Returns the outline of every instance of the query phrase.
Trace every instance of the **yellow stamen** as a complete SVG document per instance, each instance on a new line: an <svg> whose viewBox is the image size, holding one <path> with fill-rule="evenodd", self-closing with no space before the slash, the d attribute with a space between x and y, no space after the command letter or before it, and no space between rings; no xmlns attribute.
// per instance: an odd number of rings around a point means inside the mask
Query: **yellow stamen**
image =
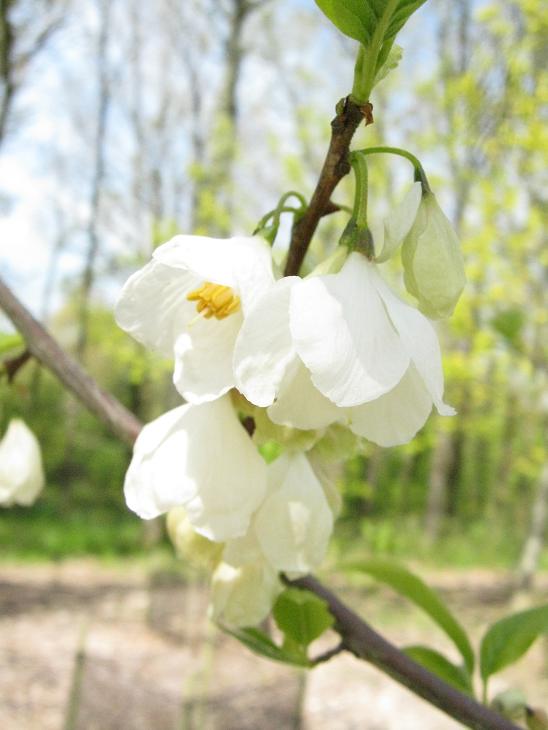
<svg viewBox="0 0 548 730"><path fill-rule="evenodd" d="M202 286L186 295L187 301L195 301L197 312L207 319L214 317L221 320L240 310L240 299L230 287L214 284L210 282L205 282Z"/></svg>

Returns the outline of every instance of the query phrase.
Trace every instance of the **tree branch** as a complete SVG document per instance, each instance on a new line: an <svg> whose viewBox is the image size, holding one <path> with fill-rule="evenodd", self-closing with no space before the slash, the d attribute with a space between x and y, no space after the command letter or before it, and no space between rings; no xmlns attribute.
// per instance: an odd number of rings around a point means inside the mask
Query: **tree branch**
<svg viewBox="0 0 548 730"><path fill-rule="evenodd" d="M134 442L142 426L138 419L114 397L102 389L57 343L45 329L30 313L0 279L0 306L25 339L29 352L34 356L46 367L53 372L65 387L75 395L82 403L111 429L114 434L130 445Z"/></svg>
<svg viewBox="0 0 548 730"><path fill-rule="evenodd" d="M297 275L320 219L330 209L330 198L339 181L350 171L350 165L347 159L349 148L352 138L360 123L365 117L368 122L371 111L371 105L363 107L357 105L348 97L337 104L337 114L331 123L332 130L330 143L320 176L309 205L304 214L293 226L289 250L284 273L285 276Z"/></svg>
<svg viewBox="0 0 548 730"><path fill-rule="evenodd" d="M479 730L521 730L518 726L448 684L413 660L381 636L311 575L295 580L287 582L291 585L309 590L326 601L335 619L335 629L340 635L345 648L359 658L369 662L407 688L467 727Z"/></svg>
<svg viewBox="0 0 548 730"><path fill-rule="evenodd" d="M325 587L312 577L308 576L291 582L291 584L311 591L326 601L336 621L335 630L341 635L342 643L316 660L323 661L345 649L362 659L368 661L419 696L470 728L481 730L520 730L515 725L444 682L412 660L378 634ZM65 352L0 279L0 306L26 340L28 351L55 375L65 387L108 426L114 434L130 445L134 442L142 426L138 419L132 414L113 396L107 393Z"/></svg>

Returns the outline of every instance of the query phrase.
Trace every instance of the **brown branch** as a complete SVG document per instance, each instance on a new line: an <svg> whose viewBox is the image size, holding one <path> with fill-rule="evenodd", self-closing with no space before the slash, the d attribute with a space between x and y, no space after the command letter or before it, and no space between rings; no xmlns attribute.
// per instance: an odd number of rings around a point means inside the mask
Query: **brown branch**
<svg viewBox="0 0 548 730"><path fill-rule="evenodd" d="M340 181L350 170L350 165L347 158L349 148L352 138L360 123L367 115L369 107L365 108L357 105L348 97L337 104L337 114L331 123L332 130L330 143L317 185L304 215L297 221L293 227L288 255L284 275L297 275L320 219L330 208L330 199L333 192Z"/></svg>
<svg viewBox="0 0 548 730"><path fill-rule="evenodd" d="M358 657L368 661L406 687L466 726L480 730L520 730L515 725L444 682L412 660L378 634L313 577L309 576L290 582L295 586L307 589L326 600L335 619L335 629L341 636L341 644L317 658L316 662L324 661L346 649ZM26 340L29 352L54 374L85 406L111 428L114 434L129 444L134 442L142 426L138 419L132 414L113 396L107 393L65 352L0 279L0 306Z"/></svg>
<svg viewBox="0 0 548 730"><path fill-rule="evenodd" d="M31 352L27 349L17 356L8 359L3 362L4 370L7 376L7 379L10 384L14 381L15 377L19 371L32 357Z"/></svg>
<svg viewBox="0 0 548 730"><path fill-rule="evenodd" d="M335 619L335 630L340 634L345 648L359 658L369 662L407 688L467 727L479 730L521 730L518 726L443 681L410 658L376 632L334 594L311 575L292 581L288 581L291 585L309 590L326 601Z"/></svg>
<svg viewBox="0 0 548 730"><path fill-rule="evenodd" d="M129 444L133 444L142 426L139 420L113 396L102 389L57 343L45 329L30 313L0 279L0 306L25 339L29 352L54 373L64 386L75 395L82 403L111 429L114 434Z"/></svg>

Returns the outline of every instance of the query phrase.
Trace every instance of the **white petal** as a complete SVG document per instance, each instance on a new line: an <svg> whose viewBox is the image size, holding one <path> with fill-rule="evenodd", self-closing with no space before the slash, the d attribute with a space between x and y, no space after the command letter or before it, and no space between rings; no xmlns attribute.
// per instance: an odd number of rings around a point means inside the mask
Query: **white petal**
<svg viewBox="0 0 548 730"><path fill-rule="evenodd" d="M333 525L333 517L321 485L304 455L298 453L290 456L284 455L268 466L269 494L254 518L253 528L264 553L273 568L277 570L303 574L309 572L321 562L325 554Z"/></svg>
<svg viewBox="0 0 548 730"><path fill-rule="evenodd" d="M27 506L33 503L44 486L45 480L42 463L40 445L33 433L21 419L12 419L0 444L0 505L5 506L16 504Z"/></svg>
<svg viewBox="0 0 548 730"><path fill-rule="evenodd" d="M432 409L432 400L414 366L411 365L401 381L393 390L373 401L348 410L350 418L350 428L357 434L366 438L382 447L388 447L408 443L425 423Z"/></svg>
<svg viewBox="0 0 548 730"><path fill-rule="evenodd" d="M261 290L273 281L271 251L265 240L259 237L237 237L226 239L218 239L199 236L178 236L156 249L153 254L154 259L172 267L191 271L202 280L220 284L234 288L240 294L245 310L249 299L253 298L256 288Z"/></svg>
<svg viewBox="0 0 548 730"><path fill-rule="evenodd" d="M436 333L430 321L416 309L406 304L396 296L384 281L376 270L374 276L374 283L385 305L391 320L398 333L405 348L423 381L439 413L447 416L455 414L455 410L443 402L444 382L440 347Z"/></svg>
<svg viewBox="0 0 548 730"><path fill-rule="evenodd" d="M241 312L237 312L223 319L219 320L214 317L207 319L200 317L187 327L185 333L179 336L175 344L175 368L173 380L178 391L189 403L200 403L215 399L227 392L234 384L232 361L234 347L243 319Z"/></svg>
<svg viewBox="0 0 548 730"><path fill-rule="evenodd" d="M263 560L237 567L224 562L220 562L212 577L210 616L214 621L234 627L245 627L254 626L262 622L268 615L277 597L283 589L276 572Z"/></svg>
<svg viewBox="0 0 548 730"><path fill-rule="evenodd" d="M256 303L246 316L237 340L234 352L234 374L237 387L251 403L262 407L270 405L274 400L288 365L296 357L289 327L289 304L291 289L300 281L299 277L286 277L275 283Z"/></svg>
<svg viewBox="0 0 548 730"><path fill-rule="evenodd" d="M172 357L174 344L177 338L185 329L187 322L191 320L196 313L195 305L186 299L186 294L201 285L202 281L193 274L179 269L175 269L153 260L129 278L122 290L115 308L115 317L119 326L140 342L167 357Z"/></svg>
<svg viewBox="0 0 548 730"><path fill-rule="evenodd" d="M297 358L288 369L286 376L283 380L277 400L268 409L268 416L275 424L306 430L323 428L340 419L344 419L345 415L341 409L328 399L313 385L309 371L304 366L301 361Z"/></svg>
<svg viewBox="0 0 548 730"><path fill-rule="evenodd" d="M124 490L128 506L140 516L146 519L154 517L176 506L185 506L189 520L196 531L213 540L222 541L245 534L252 514L262 501L266 488L266 466L235 414L228 395L215 401L198 405L186 405L170 411L144 427L135 444L133 458L127 473Z"/></svg>
<svg viewBox="0 0 548 730"><path fill-rule="evenodd" d="M375 259L378 264L389 259L399 247L410 230L415 220L422 195L422 187L420 182L415 182L411 187L400 204L395 206L389 217L384 220L384 229L383 244L379 254Z"/></svg>
<svg viewBox="0 0 548 730"><path fill-rule="evenodd" d="M291 294L290 315L290 326L297 352L312 374L312 381L325 396L340 406L351 406L372 400L389 391L398 383L409 364L409 357L388 317L383 304L372 281L374 267L361 254L352 253L339 274L311 278L294 287Z"/></svg>

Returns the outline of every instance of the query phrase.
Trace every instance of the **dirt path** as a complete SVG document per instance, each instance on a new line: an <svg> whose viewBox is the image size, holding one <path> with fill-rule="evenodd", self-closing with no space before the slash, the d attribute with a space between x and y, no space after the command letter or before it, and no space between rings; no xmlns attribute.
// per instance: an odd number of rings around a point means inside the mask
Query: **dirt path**
<svg viewBox="0 0 548 730"><path fill-rule="evenodd" d="M13 730L296 730L449 730L457 725L369 666L348 656L340 656L305 676L298 671L258 658L212 627L206 619L207 595L203 588L155 578L152 582L137 568L123 572L88 563L72 563L56 566L0 567L0 727ZM387 593L378 592L363 599L368 618L398 644L425 642L450 650L428 621ZM451 593L451 605L462 605L464 622L476 632L506 610L492 600L499 590L496 578L470 574L462 578L443 576L441 587ZM493 690L504 689L511 682L528 689L531 703L548 704L548 676L545 648L540 641L518 668L493 682Z"/></svg>

